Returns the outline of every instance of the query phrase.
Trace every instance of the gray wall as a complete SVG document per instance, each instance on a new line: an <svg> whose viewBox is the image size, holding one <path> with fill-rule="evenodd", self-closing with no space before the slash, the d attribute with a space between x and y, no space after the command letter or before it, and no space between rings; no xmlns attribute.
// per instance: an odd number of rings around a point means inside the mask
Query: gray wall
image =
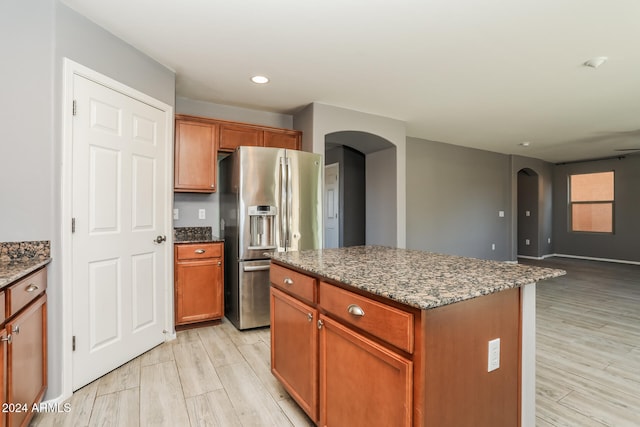
<svg viewBox="0 0 640 427"><path fill-rule="evenodd" d="M62 146L61 137L62 71L63 57L67 57L162 101L174 106L174 73L61 4L55 0L32 0L28 2L6 1L0 2L0 39L2 44L3 64L1 75L4 95L0 101L0 114L3 126L3 142L0 146L0 178L3 183L1 192L2 208L0 212L0 241L50 240L52 245L52 261L49 267L48 302L49 386L46 399L54 398L62 394L62 344L67 345L62 338L62 299L60 261L61 211L61 170Z"/></svg>
<svg viewBox="0 0 640 427"><path fill-rule="evenodd" d="M395 202L396 197L398 174L403 172L394 168L388 166L397 164L398 148L394 147L366 155L366 169L365 173L366 181L366 244L403 247L398 242L396 230L403 227L398 227L398 210Z"/></svg>
<svg viewBox="0 0 640 427"><path fill-rule="evenodd" d="M407 138L407 248L418 249L488 259L511 260L510 251L511 180L509 156L495 153L413 138ZM505 211L505 217L499 217L499 211Z"/></svg>
<svg viewBox="0 0 640 427"><path fill-rule="evenodd" d="M567 164L555 166L553 186L554 194L554 207L553 211L555 250L557 254L640 262L640 155L632 155L620 160L616 159ZM570 232L568 226L568 175L578 173L586 173L601 172L615 170L614 234L578 233Z"/></svg>
<svg viewBox="0 0 640 427"><path fill-rule="evenodd" d="M347 146L340 146L326 151L325 158L325 164L339 163L339 247L353 246L365 244L366 205L365 194L366 185L365 166L365 155Z"/></svg>
<svg viewBox="0 0 640 427"><path fill-rule="evenodd" d="M287 128L292 129L293 117L289 115L280 114L218 104L178 97L176 101L176 114L185 114L234 121L256 124L267 126ZM220 236L219 212L220 206L218 193L207 194L191 193L174 193L174 209L179 209L179 219L173 222L175 227L196 226L211 226L214 236ZM206 217L203 221L198 218L198 209L205 209ZM222 154L218 158L219 162L226 154Z"/></svg>

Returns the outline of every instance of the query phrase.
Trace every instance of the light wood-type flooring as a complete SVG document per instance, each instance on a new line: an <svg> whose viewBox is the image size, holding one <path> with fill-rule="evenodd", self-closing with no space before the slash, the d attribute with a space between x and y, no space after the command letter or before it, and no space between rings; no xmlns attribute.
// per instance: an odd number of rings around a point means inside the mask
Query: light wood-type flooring
<svg viewBox="0 0 640 427"><path fill-rule="evenodd" d="M226 320L220 325L178 332L178 339L159 346L79 390L70 399L71 413L39 414L32 421L32 426L174 426L309 426L313 425L273 377L269 369L269 328L239 332ZM537 427L560 426L580 427L597 426L640 426L640 266L556 258L542 261L520 260L524 263L566 269L566 276L539 283L537 290Z"/></svg>

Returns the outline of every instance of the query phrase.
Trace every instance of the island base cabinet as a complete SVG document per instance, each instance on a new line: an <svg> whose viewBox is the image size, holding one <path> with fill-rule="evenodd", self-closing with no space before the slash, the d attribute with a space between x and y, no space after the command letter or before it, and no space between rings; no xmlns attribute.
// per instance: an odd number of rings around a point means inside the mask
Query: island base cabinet
<svg viewBox="0 0 640 427"><path fill-rule="evenodd" d="M270 301L271 313L271 369L274 376L278 379L306 413L316 422L318 421L317 374L318 329L317 324L318 317L317 310L272 287Z"/></svg>
<svg viewBox="0 0 640 427"><path fill-rule="evenodd" d="M329 427L340 426L361 427L380 426L411 426L413 409L412 388L413 365L411 361L396 353L370 340L324 315L320 315L320 355L319 359L320 379L320 425Z"/></svg>
<svg viewBox="0 0 640 427"><path fill-rule="evenodd" d="M33 404L40 401L46 388L46 295L42 295L20 314L7 324L7 330L11 335L11 340L8 346L8 404L13 405L12 409L21 408L21 410L7 411L7 427L26 426L33 414L31 411Z"/></svg>

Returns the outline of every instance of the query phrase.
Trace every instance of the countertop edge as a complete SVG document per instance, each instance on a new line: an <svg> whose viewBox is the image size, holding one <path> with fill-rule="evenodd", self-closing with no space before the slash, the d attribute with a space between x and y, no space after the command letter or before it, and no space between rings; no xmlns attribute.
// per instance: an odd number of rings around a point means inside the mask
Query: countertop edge
<svg viewBox="0 0 640 427"><path fill-rule="evenodd" d="M28 275L33 272L50 263L52 259L47 257L46 259L13 261L11 264L24 264L25 266L18 271L6 277L0 278L0 289L4 289L9 285L15 282L20 280Z"/></svg>

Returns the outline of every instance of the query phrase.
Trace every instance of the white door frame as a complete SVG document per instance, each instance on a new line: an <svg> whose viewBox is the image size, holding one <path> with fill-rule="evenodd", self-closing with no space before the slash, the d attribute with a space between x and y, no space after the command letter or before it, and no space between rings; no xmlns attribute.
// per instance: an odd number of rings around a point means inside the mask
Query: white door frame
<svg viewBox="0 0 640 427"><path fill-rule="evenodd" d="M73 102L74 75L78 75L161 110L165 113L166 138L165 149L166 187L170 192L173 187L173 107L67 58L64 58L63 69L62 115L61 213L61 260L62 294L61 298L62 328L62 370L61 374L62 394L54 400L63 401L72 395L72 358L73 280L71 223L72 213L72 178L73 116L72 112ZM167 339L175 338L175 331L173 315L173 244L172 201L172 197L168 194L164 227L167 240L164 246L166 263L165 268L165 288L166 314L165 327Z"/></svg>

